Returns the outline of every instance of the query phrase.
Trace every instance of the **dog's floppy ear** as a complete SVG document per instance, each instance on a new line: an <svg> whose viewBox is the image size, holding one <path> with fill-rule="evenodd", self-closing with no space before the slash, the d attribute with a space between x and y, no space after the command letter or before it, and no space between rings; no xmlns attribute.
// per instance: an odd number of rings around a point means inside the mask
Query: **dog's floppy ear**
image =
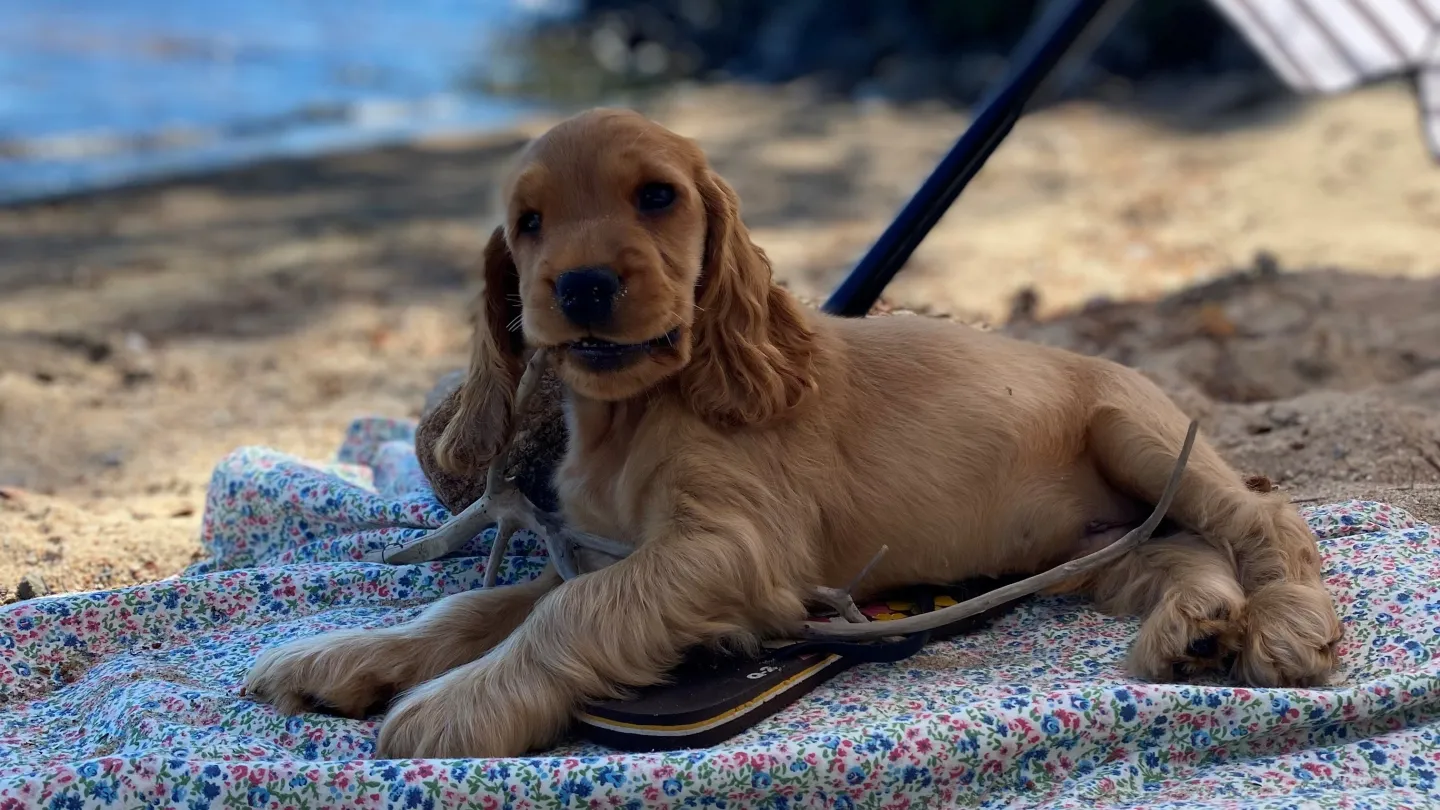
<svg viewBox="0 0 1440 810"><path fill-rule="evenodd" d="M708 167L702 167L696 183L704 204L707 229L704 262L696 298L692 358L680 375L681 388L693 411L712 423L726 425L761 425L787 415L815 385L812 369L813 334L797 304L784 289L773 283L771 266L764 252L753 244L739 214L739 199L733 190Z"/></svg>
<svg viewBox="0 0 1440 810"><path fill-rule="evenodd" d="M485 249L482 288L472 314L473 330L470 361L467 375L458 392L458 408L434 445L435 462L443 469L455 475L477 474L485 470L511 430L512 408L522 369L523 338L519 326L521 314L518 273L506 243L503 228L496 228Z"/></svg>

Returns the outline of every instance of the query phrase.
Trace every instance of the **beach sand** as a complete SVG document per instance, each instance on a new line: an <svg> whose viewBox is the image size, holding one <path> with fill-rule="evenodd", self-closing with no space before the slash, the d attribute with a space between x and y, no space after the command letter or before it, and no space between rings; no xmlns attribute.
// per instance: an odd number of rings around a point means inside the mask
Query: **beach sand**
<svg viewBox="0 0 1440 810"><path fill-rule="evenodd" d="M414 417L435 380L464 363L471 272L495 218L494 182L516 147L551 122L537 120L503 133L430 140L410 147L276 163L0 210L0 598L12 598L22 580L58 592L117 586L173 575L199 556L198 530L213 464L237 446L259 444L318 460L332 456L351 418L369 415ZM1153 372L1240 468L1270 477L1302 502L1373 497L1440 519L1440 168L1425 153L1409 90L1386 85L1340 98L1272 105L1225 119L1204 92L1177 101L1165 115L1135 116L1096 104L1069 104L1027 116L888 291L888 302L1113 357ZM700 142L743 198L743 213L785 283L804 297L824 298L964 128L963 116L943 109L823 103L807 89L680 88L646 110Z"/></svg>

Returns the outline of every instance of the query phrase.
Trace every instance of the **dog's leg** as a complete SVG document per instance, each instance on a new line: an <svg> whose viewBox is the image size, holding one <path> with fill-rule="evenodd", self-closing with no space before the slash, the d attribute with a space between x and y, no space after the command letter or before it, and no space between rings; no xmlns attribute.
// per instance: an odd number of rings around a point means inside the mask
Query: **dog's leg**
<svg viewBox="0 0 1440 810"><path fill-rule="evenodd" d="M521 584L459 593L442 598L411 621L390 628L343 630L298 640L263 653L249 672L245 684L245 694L272 704L289 715L325 706L342 715L359 719L378 708L396 694L478 658L503 641L524 620L538 599L561 582L558 574L548 567L538 578Z"/></svg>
<svg viewBox="0 0 1440 810"><path fill-rule="evenodd" d="M786 563L770 553L778 544L760 544L754 531L734 526L725 533L699 532L676 521L675 534L649 541L617 564L566 582L538 603L530 617L495 652L422 685L396 701L380 732L379 753L386 757L513 757L553 741L566 729L575 710L586 700L619 694L617 690L659 683L689 647L722 641L744 643L760 632L792 625L804 618L804 586L788 585L778 575Z"/></svg>
<svg viewBox="0 0 1440 810"><path fill-rule="evenodd" d="M1337 666L1335 649L1343 632L1332 599L1324 584L1316 539L1284 494L1253 492L1204 439L1198 440L1168 516L1226 552L1233 550L1246 600L1246 636L1237 671L1249 683L1259 686L1306 686L1324 683ZM1089 449L1106 478L1115 486L1150 503L1160 495L1188 427L1188 419L1151 381L1134 371L1117 367L1098 373L1095 405L1088 424Z"/></svg>
<svg viewBox="0 0 1440 810"><path fill-rule="evenodd" d="M1141 617L1142 624L1128 657L1127 667L1135 676L1152 681L1169 681L1176 676L1221 670L1241 652L1244 638L1244 596L1231 556L1190 532L1150 540L1108 567L1088 572L1057 591L1085 593L1100 610L1112 615Z"/></svg>

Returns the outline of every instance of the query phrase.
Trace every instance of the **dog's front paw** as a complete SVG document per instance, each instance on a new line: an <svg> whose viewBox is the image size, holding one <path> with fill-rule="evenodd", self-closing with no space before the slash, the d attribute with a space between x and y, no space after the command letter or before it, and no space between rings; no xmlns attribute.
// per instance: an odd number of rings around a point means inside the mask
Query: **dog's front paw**
<svg viewBox="0 0 1440 810"><path fill-rule="evenodd" d="M409 692L396 701L382 724L376 753L384 759L513 757L554 741L568 724L575 698L545 673L524 673L493 658L484 658L452 671Z"/></svg>
<svg viewBox="0 0 1440 810"><path fill-rule="evenodd" d="M329 711L360 720L378 710L395 694L413 685L413 657L404 640L384 631L364 630L346 630L298 640L270 650L261 655L247 675L244 686L245 694L253 699L271 704L286 715L316 710Z"/></svg>
<svg viewBox="0 0 1440 810"><path fill-rule="evenodd" d="M1326 685L1331 681L1338 667L1337 648L1343 636L1343 626L1337 616L1332 598L1323 586L1281 580L1262 586L1249 596L1247 636L1238 664L1239 675L1250 685L1264 687L1308 687Z"/></svg>

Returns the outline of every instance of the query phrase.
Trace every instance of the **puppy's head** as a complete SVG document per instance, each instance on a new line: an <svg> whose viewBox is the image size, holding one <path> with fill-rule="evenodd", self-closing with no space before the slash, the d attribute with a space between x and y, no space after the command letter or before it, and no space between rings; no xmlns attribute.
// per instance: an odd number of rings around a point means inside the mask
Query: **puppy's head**
<svg viewBox="0 0 1440 810"><path fill-rule="evenodd" d="M481 415L496 416L511 404L521 343L550 349L564 383L586 398L613 401L635 397L660 384L675 384L697 414L719 424L763 424L791 410L813 385L810 372L812 335L795 303L773 283L769 264L740 221L736 195L711 169L697 145L630 111L599 109L564 121L528 145L504 186L506 221L494 231L486 252L486 287L479 310L471 368L456 421ZM436 457L445 464L443 438Z"/></svg>

